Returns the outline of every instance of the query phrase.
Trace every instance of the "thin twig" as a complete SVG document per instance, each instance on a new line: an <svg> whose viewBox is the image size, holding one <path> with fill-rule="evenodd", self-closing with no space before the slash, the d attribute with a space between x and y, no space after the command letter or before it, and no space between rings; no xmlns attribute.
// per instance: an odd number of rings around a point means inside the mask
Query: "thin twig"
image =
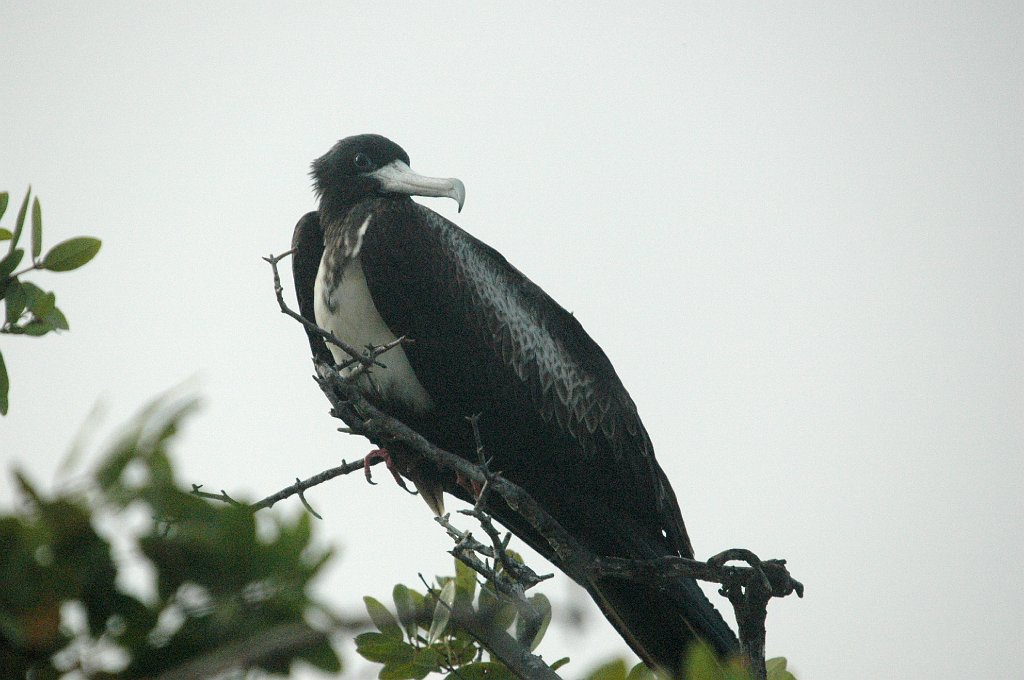
<svg viewBox="0 0 1024 680"><path fill-rule="evenodd" d="M316 518L323 519L309 505L303 495L306 490L340 476L364 470L367 463L362 459L350 463L343 461L341 465L321 472L305 480L296 479L295 483L248 506L253 511L271 507L278 502L291 496L298 495L305 506ZM232 498L223 490L218 494L202 491L202 485L192 484L192 494L202 498L221 501L236 506L243 506L247 505ZM370 461L368 465L375 465L382 461L375 459Z"/></svg>
<svg viewBox="0 0 1024 680"><path fill-rule="evenodd" d="M212 500L216 500L224 502L234 506L243 506L246 505L232 498L222 489L218 494L207 492L201 490L203 485L192 484L192 494L201 498Z"/></svg>
<svg viewBox="0 0 1024 680"><path fill-rule="evenodd" d="M336 477L364 470L366 464L363 458L350 463L343 461L341 465L324 471L305 480L296 480L296 483L264 498L251 506L253 510L272 507L277 502L293 495L301 494L306 490ZM374 465L381 461L373 460L368 463Z"/></svg>
<svg viewBox="0 0 1024 680"><path fill-rule="evenodd" d="M303 488L301 488L301 480L297 477L295 486L298 487L297 495L305 508L315 517L322 520L323 518L314 510L305 497Z"/></svg>
<svg viewBox="0 0 1024 680"><path fill-rule="evenodd" d="M525 601L525 591L543 581L552 578L553 574L539 575L527 566L512 559L507 555L507 540L503 541L491 523L490 528L495 533L488 532L492 540L492 545L488 546L476 540L470 532L461 530L450 523L450 514L433 519L443 527L455 543L455 547L448 552L493 584L497 591L510 598ZM478 553L503 565L503 571L499 571L477 557Z"/></svg>
<svg viewBox="0 0 1024 680"><path fill-rule="evenodd" d="M274 289L280 311L303 325L307 331L317 334L327 342L339 348L347 354L355 361L365 365L372 365L374 360L370 357L365 355L356 348L343 341L334 334L321 328L315 323L307 319L290 308L286 303L283 296L283 289L278 268L278 263L285 258L294 254L295 248L278 255L270 255L262 259L271 265L273 273Z"/></svg>

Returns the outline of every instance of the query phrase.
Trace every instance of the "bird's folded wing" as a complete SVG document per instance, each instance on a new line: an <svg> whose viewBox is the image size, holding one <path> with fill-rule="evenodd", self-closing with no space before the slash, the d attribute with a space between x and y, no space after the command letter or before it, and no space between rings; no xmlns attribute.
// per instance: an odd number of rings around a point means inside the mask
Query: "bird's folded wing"
<svg viewBox="0 0 1024 680"><path fill-rule="evenodd" d="M653 449L633 402L604 353L574 318L499 253L434 212L411 201L370 199L356 206L346 219L362 222L372 214L372 226L365 235L361 256L368 287L380 314L396 335L406 335L414 341L406 350L418 378L435 398L468 414L490 409L525 428L545 428L577 444L560 449L581 459L567 463L615 482L618 499L634 509L633 515L667 537L673 553L692 554L674 494L653 456Z"/></svg>

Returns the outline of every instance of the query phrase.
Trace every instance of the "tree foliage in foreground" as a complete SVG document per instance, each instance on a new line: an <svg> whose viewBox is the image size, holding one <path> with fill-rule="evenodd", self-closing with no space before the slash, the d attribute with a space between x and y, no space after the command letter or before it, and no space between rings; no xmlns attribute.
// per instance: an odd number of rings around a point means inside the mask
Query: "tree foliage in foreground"
<svg viewBox="0 0 1024 680"><path fill-rule="evenodd" d="M4 300L4 316L0 322L0 334L33 336L38 337L54 331L68 330L69 326L65 316L55 303L55 293L44 290L32 282L23 280L24 274L40 270L63 272L77 269L92 259L100 248L101 240L90 237L75 237L59 243L42 255L42 210L37 196L31 203L30 254L27 265L19 269L25 259L26 249L19 246L25 230L31 195L30 188L26 193L12 230L0 227L0 243L9 242L6 254L0 253L0 300ZM9 378L2 351L0 353L0 415L6 415L8 410ZM8 192L0 192L0 219L5 214L9 199Z"/></svg>
<svg viewBox="0 0 1024 680"><path fill-rule="evenodd" d="M166 447L191 403L169 413L157 406L148 409L129 433L107 454L82 490L46 495L22 474L16 474L22 500L17 513L0 518L0 677L58 678L68 674L88 678L147 678L170 672L172 677L204 677L235 668L250 668L284 674L299 658L330 673L340 671L340 661L325 632L312 627L306 620L330 620L330 611L310 596L309 587L331 555L312 548L310 518L304 512L291 522L269 512L258 519L248 508L206 502L178 485ZM145 565L143 583L128 587L123 560L114 558L115 551Z"/></svg>

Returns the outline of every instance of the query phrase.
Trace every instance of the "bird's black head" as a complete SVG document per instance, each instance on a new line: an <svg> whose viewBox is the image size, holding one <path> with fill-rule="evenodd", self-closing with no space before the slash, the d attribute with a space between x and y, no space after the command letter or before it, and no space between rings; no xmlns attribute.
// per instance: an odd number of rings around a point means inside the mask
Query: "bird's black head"
<svg viewBox="0 0 1024 680"><path fill-rule="evenodd" d="M328 152L313 162L311 172L315 189L321 201L321 211L331 218L342 218L357 202L374 195L389 194L451 197L457 201L461 210L465 194L464 186L460 180L425 177L412 172L409 166L409 156L401 147L385 137L374 134L364 134L345 138L336 143Z"/></svg>
<svg viewBox="0 0 1024 680"><path fill-rule="evenodd" d="M328 152L313 162L311 174L314 180L317 193L322 196L333 190L350 187L358 192L371 193L376 191L378 183L370 173L398 159L409 166L410 161L407 153L399 146L383 136L372 134L364 134L345 138L336 143Z"/></svg>

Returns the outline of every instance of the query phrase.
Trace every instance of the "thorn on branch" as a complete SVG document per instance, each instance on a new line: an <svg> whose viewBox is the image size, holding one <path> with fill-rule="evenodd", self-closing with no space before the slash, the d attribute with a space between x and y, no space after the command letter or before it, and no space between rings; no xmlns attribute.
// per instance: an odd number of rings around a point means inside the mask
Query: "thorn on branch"
<svg viewBox="0 0 1024 680"><path fill-rule="evenodd" d="M192 494L202 498L224 502L236 506L247 507L254 511L271 507L279 501L297 494L304 505L318 520L323 518L316 513L304 497L304 492L310 488L316 486L339 476L362 470L368 465L375 465L379 460L373 460L368 463L361 459L351 464L343 460L341 465L324 471L305 480L296 479L295 483L250 505L235 500L222 490L219 494L215 494L202 491L202 484L192 484Z"/></svg>
<svg viewBox="0 0 1024 680"><path fill-rule="evenodd" d="M328 343L337 347L350 356L354 360L362 364L364 369L373 362L373 358L366 356L354 347L343 341L334 334L321 328L315 323L299 314L290 308L284 300L278 265L280 261L295 253L294 248L277 256L271 255L262 259L270 264L272 269L274 290L280 311L286 315L302 324L307 330L320 336Z"/></svg>
<svg viewBox="0 0 1024 680"><path fill-rule="evenodd" d="M273 266L275 266L282 260L296 253L294 248L280 254L280 255L275 256L272 254L266 257L261 258L265 261L269 263Z"/></svg>
<svg viewBox="0 0 1024 680"><path fill-rule="evenodd" d="M308 502L304 494L304 490L302 487L302 483L300 479L296 477L295 481L295 485L297 489L297 493L300 500L304 507L316 518L322 520L322 516L317 513Z"/></svg>
<svg viewBox="0 0 1024 680"><path fill-rule="evenodd" d="M485 505L486 496L490 488L490 482L499 475L491 470L492 459L486 457L485 449L479 427L481 412L465 418L470 423L474 438L476 452L478 460L478 467L484 478L484 483L480 485L472 480L469 481L470 488L476 496L475 508L482 511Z"/></svg>
<svg viewBox="0 0 1024 680"><path fill-rule="evenodd" d="M201 491L203 485L192 484L192 494L198 497L213 500L221 501L237 507L244 506L245 504L238 501L229 496L223 489L217 494Z"/></svg>

